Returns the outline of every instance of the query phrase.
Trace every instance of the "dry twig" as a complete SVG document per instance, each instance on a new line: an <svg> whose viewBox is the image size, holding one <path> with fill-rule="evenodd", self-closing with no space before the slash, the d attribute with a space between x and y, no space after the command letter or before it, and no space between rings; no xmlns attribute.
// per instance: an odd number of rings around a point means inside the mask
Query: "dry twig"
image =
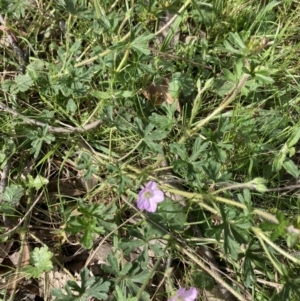
<svg viewBox="0 0 300 301"><path fill-rule="evenodd" d="M91 130L92 129L96 127L102 123L102 120L98 120L86 125L78 127L74 127L66 128L60 127L48 126L48 131L52 133L59 133L63 134L70 133L76 133L76 132L80 133ZM44 127L48 124L26 117L19 113L8 107L0 101L0 110L6 111L7 112L14 116L18 117L26 122L26 123L42 127Z"/></svg>

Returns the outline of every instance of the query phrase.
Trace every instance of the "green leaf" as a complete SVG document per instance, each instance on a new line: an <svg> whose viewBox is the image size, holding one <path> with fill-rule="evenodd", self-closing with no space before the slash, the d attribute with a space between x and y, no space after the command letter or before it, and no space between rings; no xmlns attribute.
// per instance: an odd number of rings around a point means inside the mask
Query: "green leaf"
<svg viewBox="0 0 300 301"><path fill-rule="evenodd" d="M192 94L194 87L194 85L193 81L190 76L180 73L181 72L177 72L172 75L172 78L169 84L168 91L171 95L174 98L178 98L180 92L182 92L185 97L186 97Z"/></svg>
<svg viewBox="0 0 300 301"><path fill-rule="evenodd" d="M212 162L208 162L203 165L203 168L207 175L209 179L210 179L217 182L219 175L220 170L221 168L221 164L215 161L210 161Z"/></svg>
<svg viewBox="0 0 300 301"><path fill-rule="evenodd" d="M280 292L275 294L271 299L270 301L289 301L296 300L298 299L294 299L293 296L295 293L295 296L300 295L300 278L294 278L294 277L290 279L287 279L282 288Z"/></svg>
<svg viewBox="0 0 300 301"><path fill-rule="evenodd" d="M168 32L166 36L164 37L163 42L160 49L162 50L160 51L164 51L169 47L167 46L171 46L172 39L173 39L183 19L183 15L181 14L177 14L176 18L169 28L168 27Z"/></svg>
<svg viewBox="0 0 300 301"><path fill-rule="evenodd" d="M180 80L181 90L182 94L183 92L184 97L188 97L189 96L193 93L194 89L194 81L189 75L185 74L181 74Z"/></svg>
<svg viewBox="0 0 300 301"><path fill-rule="evenodd" d="M90 229L86 228L84 232L82 238L81 237L80 242L85 249L91 249L93 245L93 236Z"/></svg>
<svg viewBox="0 0 300 301"><path fill-rule="evenodd" d="M137 283L141 284L145 283L146 280L147 282L150 273L146 268L145 270L131 277L131 281Z"/></svg>
<svg viewBox="0 0 300 301"><path fill-rule="evenodd" d="M132 48L138 52L142 53L146 55L148 55L151 53L149 49L148 44L149 40L151 40L156 35L152 34L146 35L147 34L143 34L141 35L140 35L130 44Z"/></svg>
<svg viewBox="0 0 300 301"><path fill-rule="evenodd" d="M294 128L293 132L289 138L286 143L289 149L290 148L293 146L299 141L300 137L300 127L295 127L297 128Z"/></svg>
<svg viewBox="0 0 300 301"><path fill-rule="evenodd" d="M39 175L38 175L34 178L30 175L27 176L28 180L27 187L29 188L33 188L37 190L38 190L49 183L49 180Z"/></svg>
<svg viewBox="0 0 300 301"><path fill-rule="evenodd" d="M199 159L200 154L208 147L209 143L202 143L202 139L199 137L197 138L196 138L195 142L194 142L192 154L189 159L189 162L194 162L198 160L196 159Z"/></svg>
<svg viewBox="0 0 300 301"><path fill-rule="evenodd" d="M125 264L125 265L121 271L120 270L119 276L123 277L128 275L130 270L131 270L131 269L133 265L130 261L129 263Z"/></svg>
<svg viewBox="0 0 300 301"><path fill-rule="evenodd" d="M133 97L135 93L133 91L129 91L125 90L127 91L117 91L116 94L115 92L113 96L116 98L128 98Z"/></svg>
<svg viewBox="0 0 300 301"><path fill-rule="evenodd" d="M159 257L163 257L165 255L165 251L162 246L163 245L157 244L149 244L149 248L155 253L155 255Z"/></svg>
<svg viewBox="0 0 300 301"><path fill-rule="evenodd" d="M177 99L181 90L181 73L179 72L175 72L177 73L173 74L172 79L169 83L168 90L172 97L176 99L176 97Z"/></svg>
<svg viewBox="0 0 300 301"><path fill-rule="evenodd" d="M170 228L175 231L175 230L179 231L183 229L184 228L184 224L186 221L186 214L180 204L175 202L174 201L167 198L161 204L159 208L159 212L158 214L163 218L164 222L168 224L169 228Z"/></svg>
<svg viewBox="0 0 300 301"><path fill-rule="evenodd" d="M225 40L224 43L224 45L226 49L227 50L232 53L236 54L240 54L240 51L234 48L229 42Z"/></svg>
<svg viewBox="0 0 300 301"><path fill-rule="evenodd" d="M247 231L245 230L247 229L238 227L238 223L237 221L236 225L231 225L231 231L234 238L239 244L246 243L249 241L249 231ZM248 225L249 226L250 222ZM251 226L250 224L250 226L249 229Z"/></svg>
<svg viewBox="0 0 300 301"><path fill-rule="evenodd" d="M33 83L32 79L31 78L28 74L24 74L26 75L20 75L16 76L15 81L16 84L18 88L21 92L24 92L28 90Z"/></svg>
<svg viewBox="0 0 300 301"><path fill-rule="evenodd" d="M152 113L152 116L149 117L149 120L160 129L162 130L166 130L170 131L173 127L175 123L175 121L173 118L169 118L169 116L166 116L160 115L156 113Z"/></svg>
<svg viewBox="0 0 300 301"><path fill-rule="evenodd" d="M215 146L213 143L212 147L216 154L217 160L223 163L225 163L227 159L227 155L225 150L221 149L219 146Z"/></svg>
<svg viewBox="0 0 300 301"><path fill-rule="evenodd" d="M4 80L1 84L2 89L4 92L8 92L10 91L12 86L16 86L14 81L12 80Z"/></svg>
<svg viewBox="0 0 300 301"><path fill-rule="evenodd" d="M73 99L69 99L67 103L66 108L73 116L76 111L77 109L77 106Z"/></svg>
<svg viewBox="0 0 300 301"><path fill-rule="evenodd" d="M273 8L281 3L281 1L275 0L274 0L270 2L261 9L258 16L257 15L258 20L262 19L264 15L267 15L265 14L273 9Z"/></svg>
<svg viewBox="0 0 300 301"><path fill-rule="evenodd" d="M246 46L237 32L234 33L230 32L229 35L229 40L237 46L238 48L242 49L246 48Z"/></svg>
<svg viewBox="0 0 300 301"><path fill-rule="evenodd" d="M72 44L68 51L70 52L68 53L69 55L72 54L76 54L76 52L80 49L82 42L82 40L74 40Z"/></svg>
<svg viewBox="0 0 300 301"><path fill-rule="evenodd" d="M144 140L145 143L149 149L156 153L161 154L163 153L162 145L146 139L147 140Z"/></svg>
<svg viewBox="0 0 300 301"><path fill-rule="evenodd" d="M300 238L299 231L298 229L298 233L288 233L287 236L286 240L288 248L291 248L297 243L299 236Z"/></svg>
<svg viewBox="0 0 300 301"><path fill-rule="evenodd" d="M102 267L106 272L113 273L114 275L118 275L120 271L118 261L115 255L111 253L109 253L107 257L107 262L108 260L109 265L103 264Z"/></svg>
<svg viewBox="0 0 300 301"><path fill-rule="evenodd" d="M263 178L258 178L260 177L256 178L251 181L250 182L251 185L254 185L256 190L263 193L264 192L268 191L268 188L264 185L267 181Z"/></svg>
<svg viewBox="0 0 300 301"><path fill-rule="evenodd" d="M102 278L94 277L89 277L89 270L85 267L80 273L81 283L81 287L74 281L67 281L67 285L65 285L65 292L68 294L64 294L61 289L52 289L52 295L56 297L54 301L81 301L90 300L91 298L95 298L98 300L107 300L108 296L109 289L111 284L107 281L104 282Z"/></svg>
<svg viewBox="0 0 300 301"><path fill-rule="evenodd" d="M207 229L205 233L206 233L206 237L214 237L219 241L220 241L221 235L223 231L223 226L221 225L216 225L218 226L213 226L209 229Z"/></svg>
<svg viewBox="0 0 300 301"><path fill-rule="evenodd" d="M258 71L260 72L255 72L255 78L262 82L262 83L267 84L273 84L275 81L269 76L267 72L263 71Z"/></svg>
<svg viewBox="0 0 300 301"><path fill-rule="evenodd" d="M22 269L28 279L33 277L34 278L38 278L43 272L47 272L51 270L53 267L51 260L52 256L53 258L53 252L49 251L47 246L39 248L35 248L30 255L30 261L31 265L26 266Z"/></svg>
<svg viewBox="0 0 300 301"><path fill-rule="evenodd" d="M243 263L243 268L242 272L244 285L248 288L256 281L256 277L252 266L252 262L250 258L247 256L246 256Z"/></svg>
<svg viewBox="0 0 300 301"><path fill-rule="evenodd" d="M18 19L23 18L25 17L26 9L27 11L28 7L31 7L31 3L27 0L20 0L18 1L10 1L8 7L4 7L9 10L7 11L11 13Z"/></svg>
<svg viewBox="0 0 300 301"><path fill-rule="evenodd" d="M142 240L138 240L140 239L135 240L124 238L119 244L119 248L124 251L124 252L125 255L129 255L131 252L135 250L139 247L144 245L146 243Z"/></svg>
<svg viewBox="0 0 300 301"><path fill-rule="evenodd" d="M298 168L292 160L288 159L287 159L283 162L283 166L287 172L296 178L300 177L299 176L299 170Z"/></svg>
<svg viewBox="0 0 300 301"><path fill-rule="evenodd" d="M31 58L32 61L28 64L26 69L30 75L33 80L39 80L39 77L43 74L41 73L45 67L45 62L39 59L35 58Z"/></svg>
<svg viewBox="0 0 300 301"><path fill-rule="evenodd" d="M224 78L229 81L235 83L236 83L237 79L235 75L229 70L225 68L223 68Z"/></svg>
<svg viewBox="0 0 300 301"><path fill-rule="evenodd" d="M167 131L156 129L158 130L153 131L152 133L147 135L144 139L144 141L149 140L147 141L151 140L153 141L160 140L158 141L162 140L167 137L168 132L165 132Z"/></svg>
<svg viewBox="0 0 300 301"><path fill-rule="evenodd" d="M121 289L118 285L116 285L114 291L114 296L115 296L117 301L137 301L139 300L135 297L132 297L126 298L125 293L124 295Z"/></svg>
<svg viewBox="0 0 300 301"><path fill-rule="evenodd" d="M276 172L280 170L282 170L281 169L289 151L289 149L286 143L285 142L281 149L279 153L277 154L276 155L273 161L272 166L272 170Z"/></svg>
<svg viewBox="0 0 300 301"><path fill-rule="evenodd" d="M51 142L55 141L55 137L50 133L48 131L49 126L47 124L46 126L42 128L38 128L38 129L29 133L28 136L29 139L32 140L31 144L32 148L30 151L30 153L34 153L34 158L38 158L37 157L39 154L40 153L43 142L46 142L47 144L51 144Z"/></svg>
<svg viewBox="0 0 300 301"><path fill-rule="evenodd" d="M229 92L231 91L235 84L234 83L222 80L217 80L213 83L215 84L214 88L215 94L216 92L219 96L223 96L225 95Z"/></svg>
<svg viewBox="0 0 300 301"><path fill-rule="evenodd" d="M169 145L170 151L174 154L178 155L182 160L186 160L188 159L187 156L185 147L176 143L173 143Z"/></svg>
<svg viewBox="0 0 300 301"><path fill-rule="evenodd" d="M226 235L225 233L224 246L225 252L228 251L229 251L229 253L234 260L237 260L238 258L238 254L240 250L240 246L230 235Z"/></svg>
<svg viewBox="0 0 300 301"><path fill-rule="evenodd" d="M24 194L24 189L14 184L10 185L12 186L7 186L2 196L2 200L9 203L12 206L16 205Z"/></svg>
<svg viewBox="0 0 300 301"><path fill-rule="evenodd" d="M100 91L92 91L90 94L96 98L101 100L102 98L102 100L111 99L112 95L111 93Z"/></svg>

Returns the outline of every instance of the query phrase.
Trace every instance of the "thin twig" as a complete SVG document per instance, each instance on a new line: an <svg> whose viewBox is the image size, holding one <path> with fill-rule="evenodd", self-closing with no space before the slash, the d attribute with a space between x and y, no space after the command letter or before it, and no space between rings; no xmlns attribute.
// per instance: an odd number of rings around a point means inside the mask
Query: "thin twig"
<svg viewBox="0 0 300 301"><path fill-rule="evenodd" d="M212 270L205 264L203 260L199 259L196 255L192 253L193 249L187 250L189 249L185 247L187 246L182 246L178 244L175 246L184 254L188 257L200 267L201 269L205 271L211 276L224 288L234 296L237 300L242 301L246 301L246 298L244 297L238 292L223 280L223 278L221 277Z"/></svg>
<svg viewBox="0 0 300 301"><path fill-rule="evenodd" d="M42 191L37 198L33 203L25 214L16 226L9 231L0 235L0 239L8 236L13 234L18 231L20 226L21 226L23 222L26 218L31 212L34 207L39 201L42 197L44 193L43 191Z"/></svg>
<svg viewBox="0 0 300 301"><path fill-rule="evenodd" d="M151 51L156 54L163 57L178 60L180 60L190 64L191 65L204 68L208 70L213 70L213 68L209 66L199 63L195 62L195 61L184 58L180 56L175 55L162 52L152 47L149 47L150 51Z"/></svg>
<svg viewBox="0 0 300 301"><path fill-rule="evenodd" d="M87 125L86 125L78 127L74 127L66 128L60 127L48 126L48 131L52 133L76 133L76 132L80 133L91 130L92 129L96 127L102 123L102 120L97 120ZM1 102L0 103L0 110L6 111L7 112L14 116L18 117L24 120L26 123L42 127L44 127L48 124L26 117L19 113L8 107Z"/></svg>
<svg viewBox="0 0 300 301"><path fill-rule="evenodd" d="M246 189L253 190L257 190L257 188L255 184L243 183L232 184L230 183L222 182L220 183L216 183L213 185L224 185L225 187L219 189L213 192L212 195L215 195L221 192L231 190ZM293 184L295 185L290 185L282 187L272 188L266 189L266 192L275 192L282 191L299 189L300 188L300 184Z"/></svg>
<svg viewBox="0 0 300 301"><path fill-rule="evenodd" d="M209 264L210 269L217 275L221 278L222 278L223 274L218 267L218 265L214 255L209 247L205 245L201 245L199 246L206 259ZM231 292L228 289L218 282L217 285L218 285L218 289L225 301L233 301L233 296ZM195 225L193 228L198 238L204 238L204 237L200 228Z"/></svg>
<svg viewBox="0 0 300 301"><path fill-rule="evenodd" d="M120 225L115 229L113 230L109 233L101 240L96 249L92 252L90 254L88 258L85 263L84 267L87 267L90 263L91 261L95 256L101 247L112 234L116 232L119 228L121 228L126 224L132 220L138 215L140 214L140 212L136 212L135 214Z"/></svg>

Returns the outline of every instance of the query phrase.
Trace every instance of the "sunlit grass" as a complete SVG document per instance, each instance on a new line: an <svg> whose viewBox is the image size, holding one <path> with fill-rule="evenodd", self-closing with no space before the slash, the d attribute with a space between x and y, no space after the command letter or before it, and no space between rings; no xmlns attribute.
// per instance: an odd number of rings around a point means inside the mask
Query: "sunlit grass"
<svg viewBox="0 0 300 301"><path fill-rule="evenodd" d="M0 134L1 200L0 209L4 217L0 236L4 243L13 242L7 253L14 254L21 244L31 248L47 246L57 258L72 257L76 261L74 245L90 249L92 254L104 244L109 244L113 249L99 275L108 282L101 292L118 300L167 300L181 287L197 287L200 300L212 300L209 295L219 294L222 300L296 300L299 292L299 202L298 185L299 169L298 142L300 138L299 115L299 38L299 6L293 1L178 1L44 1L16 1L0 6L6 27L2 27ZM140 212L136 205L139 191L150 181L156 182L166 196L155 213ZM29 252L22 247L24 261L13 266L5 260L0 266L9 266L2 288L12 301L16 294L22 269L30 263ZM20 73L22 58L5 39L8 35L13 38L21 51L30 50L25 73ZM94 287L83 290L91 297L95 291ZM62 296L56 291L56 300L70 300ZM44 265L40 272L50 272ZM88 277L82 266L82 277ZM7 184L3 179L6 173L8 177ZM163 30L168 21L170 26Z"/></svg>

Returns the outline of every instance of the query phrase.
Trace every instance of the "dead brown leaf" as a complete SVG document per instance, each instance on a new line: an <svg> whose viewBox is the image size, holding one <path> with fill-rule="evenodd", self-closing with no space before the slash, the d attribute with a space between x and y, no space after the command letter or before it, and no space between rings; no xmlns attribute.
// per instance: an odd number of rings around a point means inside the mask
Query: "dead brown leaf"
<svg viewBox="0 0 300 301"><path fill-rule="evenodd" d="M146 99L153 102L154 106L159 106L163 104L165 102L170 105L171 105L175 102L177 103L177 107L176 108L178 112L181 112L180 105L178 99L174 99L169 92L169 82L167 78L164 78L161 84L157 84L153 83L144 90L142 90L142 92Z"/></svg>

